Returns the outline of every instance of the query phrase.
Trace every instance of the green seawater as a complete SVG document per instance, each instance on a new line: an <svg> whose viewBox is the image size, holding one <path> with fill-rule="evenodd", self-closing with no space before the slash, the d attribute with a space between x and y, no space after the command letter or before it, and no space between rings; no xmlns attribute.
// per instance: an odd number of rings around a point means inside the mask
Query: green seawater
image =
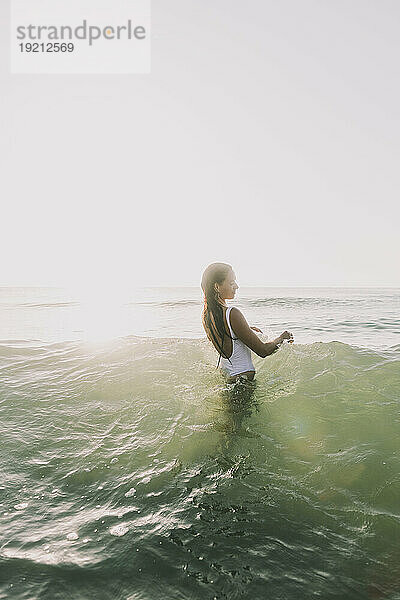
<svg viewBox="0 0 400 600"><path fill-rule="evenodd" d="M79 342L4 341L0 345L0 409L1 427L0 598L27 600L267 599L313 598L355 600L400 598L400 345L377 350L336 341L286 345L270 358L255 360L257 371L255 384L227 385L215 366L215 354L205 339L125 337L94 346Z"/></svg>

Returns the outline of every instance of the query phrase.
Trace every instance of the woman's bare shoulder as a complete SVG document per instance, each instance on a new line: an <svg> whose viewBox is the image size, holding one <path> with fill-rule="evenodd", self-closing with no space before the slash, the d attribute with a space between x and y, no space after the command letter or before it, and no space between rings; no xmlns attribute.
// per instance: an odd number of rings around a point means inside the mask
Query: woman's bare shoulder
<svg viewBox="0 0 400 600"><path fill-rule="evenodd" d="M230 314L231 318L239 323L244 321L245 323L246 321L246 320L242 312L236 307L232 307Z"/></svg>
<svg viewBox="0 0 400 600"><path fill-rule="evenodd" d="M230 319L231 325L236 335L240 335L243 331L250 329L246 319L241 311L236 307L232 307L230 314Z"/></svg>
<svg viewBox="0 0 400 600"><path fill-rule="evenodd" d="M233 331L238 338L253 351L260 356L265 356L265 349L264 344L249 326L244 316L240 310L235 307L231 312L232 315L231 324Z"/></svg>

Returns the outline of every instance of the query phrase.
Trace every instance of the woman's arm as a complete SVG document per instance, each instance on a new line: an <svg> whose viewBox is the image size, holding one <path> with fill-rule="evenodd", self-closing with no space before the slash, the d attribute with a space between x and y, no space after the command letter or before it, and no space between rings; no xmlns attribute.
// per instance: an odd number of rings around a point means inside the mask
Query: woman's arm
<svg viewBox="0 0 400 600"><path fill-rule="evenodd" d="M287 331L283 332L281 335L271 342L262 342L249 326L243 314L235 307L233 307L230 313L230 320L232 328L236 336L260 357L264 358L270 355L276 351L285 339L291 340L293 339L293 335Z"/></svg>

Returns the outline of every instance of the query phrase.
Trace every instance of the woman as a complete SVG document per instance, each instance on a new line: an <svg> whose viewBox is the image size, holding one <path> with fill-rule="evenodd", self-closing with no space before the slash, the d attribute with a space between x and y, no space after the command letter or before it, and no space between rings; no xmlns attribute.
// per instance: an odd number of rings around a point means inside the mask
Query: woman
<svg viewBox="0 0 400 600"><path fill-rule="evenodd" d="M218 362L228 378L228 382L234 382L242 378L253 381L255 374L255 369L251 357L251 350L263 359L276 351L285 339L293 342L293 335L286 330L277 338L271 342L262 342L254 331L261 333L261 330L255 327L250 327L243 315L236 307L227 307L226 300L234 298L238 286L235 280L235 275L231 266L224 263L213 263L208 266L203 273L201 285L204 295L203 325L208 338L213 344L220 356Z"/></svg>

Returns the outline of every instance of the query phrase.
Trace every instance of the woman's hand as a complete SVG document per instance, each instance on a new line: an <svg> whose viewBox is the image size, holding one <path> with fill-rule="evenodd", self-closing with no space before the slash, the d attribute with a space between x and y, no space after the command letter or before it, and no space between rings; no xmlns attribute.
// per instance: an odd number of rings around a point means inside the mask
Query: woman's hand
<svg viewBox="0 0 400 600"><path fill-rule="evenodd" d="M263 333L262 330L259 329L259 328L252 326L254 327L251 327L249 328L259 333Z"/></svg>
<svg viewBox="0 0 400 600"><path fill-rule="evenodd" d="M287 339L289 343L293 343L294 342L294 338L292 333L287 331L284 331L279 337L278 339L282 342L286 339Z"/></svg>

